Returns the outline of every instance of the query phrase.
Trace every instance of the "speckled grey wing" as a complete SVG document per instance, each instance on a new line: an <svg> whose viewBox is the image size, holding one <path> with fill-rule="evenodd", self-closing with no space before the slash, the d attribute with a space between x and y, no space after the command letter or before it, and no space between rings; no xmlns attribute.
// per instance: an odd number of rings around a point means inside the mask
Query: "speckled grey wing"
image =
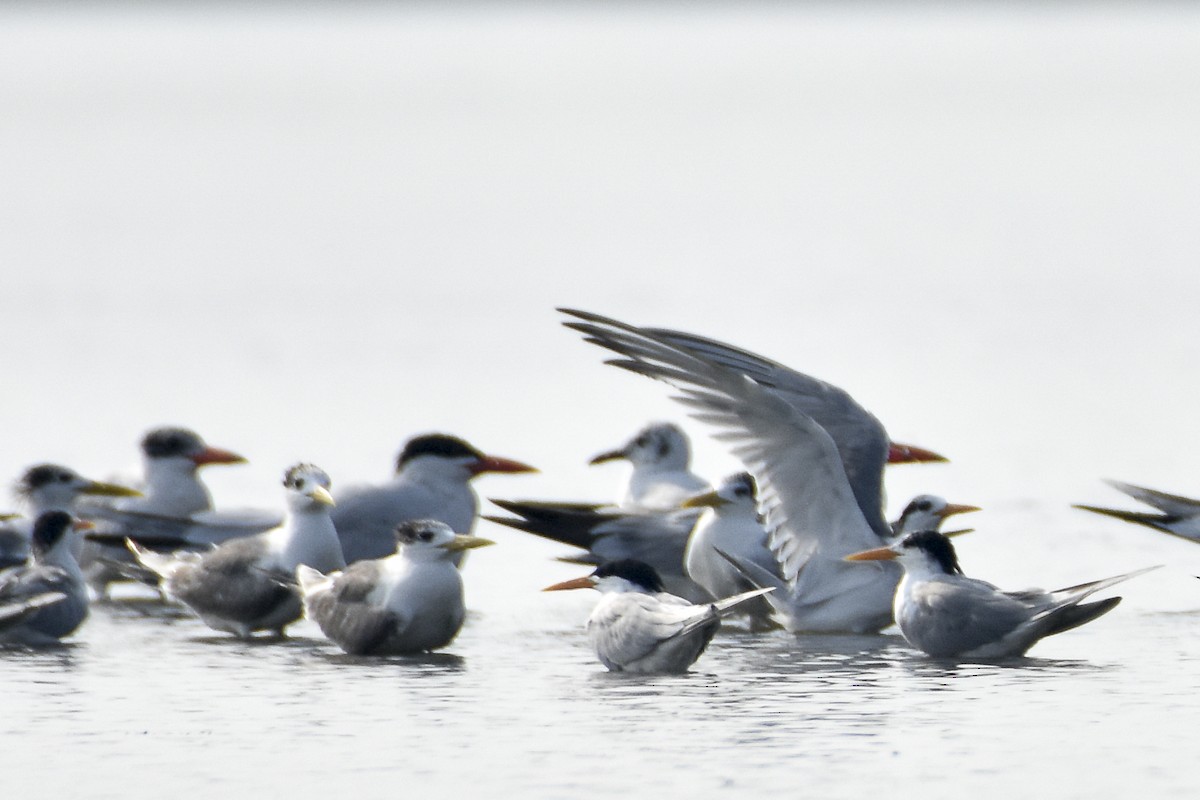
<svg viewBox="0 0 1200 800"><path fill-rule="evenodd" d="M306 601L307 612L326 636L348 653L356 655L371 654L380 650L392 636L404 628L406 620L396 613L369 603L369 599L379 580L381 569L374 561L359 561L335 576L331 586L308 597Z"/></svg>
<svg viewBox="0 0 1200 800"><path fill-rule="evenodd" d="M650 328L646 331L664 342L746 376L777 393L790 405L810 417L827 432L833 440L853 492L866 520L880 536L886 536L884 512L885 498L882 481L890 444L885 428L879 420L859 404L843 389L792 369L772 360L733 346L697 335L665 329Z"/></svg>
<svg viewBox="0 0 1200 800"><path fill-rule="evenodd" d="M914 588L897 621L902 633L910 643L933 657L947 657L970 652L1003 639L1032 618L1035 612L1018 600L1002 593L985 584L966 581L955 582L929 581Z"/></svg>
<svg viewBox="0 0 1200 800"><path fill-rule="evenodd" d="M652 663L661 659L658 669L668 671L685 669L699 656L719 626L719 619L712 607L691 605L681 600L663 602L662 595L655 596L632 592L614 596L612 601L599 605L587 624L589 638L600 659L610 670L622 671L640 663ZM692 642L681 642L690 637Z"/></svg>
<svg viewBox="0 0 1200 800"><path fill-rule="evenodd" d="M256 620L268 615L285 602L299 602L298 590L288 585L293 577L281 572L276 576L263 569L261 560L268 550L265 536L257 535L226 542L177 570L167 581L165 587L169 593L201 614L242 621Z"/></svg>

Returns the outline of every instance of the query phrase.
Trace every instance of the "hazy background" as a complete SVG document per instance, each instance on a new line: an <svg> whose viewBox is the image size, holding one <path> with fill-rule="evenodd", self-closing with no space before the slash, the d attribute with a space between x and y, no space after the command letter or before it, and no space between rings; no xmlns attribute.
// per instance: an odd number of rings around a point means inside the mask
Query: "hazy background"
<svg viewBox="0 0 1200 800"><path fill-rule="evenodd" d="M604 355L558 325L557 304L705 334L761 353L846 388L886 424L893 438L945 452L953 464L891 471L892 510L921 490L986 507L961 549L968 570L1010 586L1071 583L1158 562L1169 567L1128 587L1129 641L1102 640L1116 659L1146 653L1139 614L1196 610L1200 548L1069 509L1070 502L1131 506L1099 480L1108 477L1200 496L1196 367L1200 329L1200 9L1188 4L597 3L543 4L6 4L0 8L0 269L4 283L1 477L50 459L98 477L137 464L136 442L150 426L180 423L252 459L249 466L206 472L219 505L279 506L281 471L300 458L321 464L338 484L383 479L404 439L432 429L458 433L485 450L538 464L541 475L480 480L482 495L613 500L623 468L585 464L653 418L684 419L663 386L600 365ZM487 526L502 545L471 560L469 602L518 630L579 624L591 598L551 615L536 588L575 572L550 560L562 550ZM715 479L739 466L694 423L697 470ZM1187 670L1171 655L1155 672L1172 676L1162 695L1196 690L1194 648ZM1129 752L1081 755L1094 768ZM1065 636L1044 652L1079 656ZM1113 719L1131 737L1143 718Z"/></svg>

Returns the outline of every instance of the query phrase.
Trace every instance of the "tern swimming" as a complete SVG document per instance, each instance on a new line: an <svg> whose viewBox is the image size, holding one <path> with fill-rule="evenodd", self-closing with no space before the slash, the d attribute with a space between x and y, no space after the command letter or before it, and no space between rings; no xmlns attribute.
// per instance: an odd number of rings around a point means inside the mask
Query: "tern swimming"
<svg viewBox="0 0 1200 800"><path fill-rule="evenodd" d="M1022 656L1040 639L1086 624L1113 609L1121 600L1120 596L1089 603L1081 602L1097 592L1158 567L1154 567L1053 591L1033 590L1005 593L990 583L964 576L949 538L935 531L910 534L893 545L848 555L847 561L862 562L898 560L905 571L894 598L894 615L901 633L912 646L935 658L994 659Z"/></svg>
<svg viewBox="0 0 1200 800"><path fill-rule="evenodd" d="M456 553L493 544L489 539L455 533L444 523L433 519L402 522L395 530L396 553L384 558L358 561L341 571L326 575L308 566L298 566L296 575L304 598L306 615L317 623L324 634L346 652L355 655L413 654L447 647L461 629L465 616L462 577L453 560Z"/></svg>
<svg viewBox="0 0 1200 800"><path fill-rule="evenodd" d="M74 632L87 617L89 608L88 592L83 574L73 554L70 540L75 520L68 512L55 510L42 513L33 523L30 560L28 564L0 571L0 642L36 646L53 644Z"/></svg>
<svg viewBox="0 0 1200 800"><path fill-rule="evenodd" d="M595 588L601 592L601 598L589 617L586 628L589 641L602 664L612 672L649 673L677 673L686 671L702 654L720 626L720 620L739 604L773 590L758 589L707 604L694 604L664 591L662 583L651 566L635 560L622 560L601 565L590 575L548 586L544 591Z"/></svg>

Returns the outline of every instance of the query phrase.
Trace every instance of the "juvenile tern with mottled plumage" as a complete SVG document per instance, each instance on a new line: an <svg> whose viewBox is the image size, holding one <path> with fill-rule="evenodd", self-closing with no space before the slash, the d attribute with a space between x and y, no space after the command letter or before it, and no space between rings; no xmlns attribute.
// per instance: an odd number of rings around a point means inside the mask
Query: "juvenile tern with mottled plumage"
<svg viewBox="0 0 1200 800"><path fill-rule="evenodd" d="M1032 590L1005 593L990 583L963 576L953 545L945 535L932 531L912 534L890 546L847 555L848 561L871 562L898 560L906 572L896 591L894 614L899 629L909 643L934 658L997 659L1024 655L1039 639L1083 625L1112 610L1121 600L1120 596L1089 603L1081 602L1095 593L1158 567L1152 567L1106 579L1052 591Z"/></svg>
<svg viewBox="0 0 1200 800"><path fill-rule="evenodd" d="M553 591L586 588L596 588L603 594L587 621L588 638L601 663L611 671L637 673L676 673L686 671L701 655L719 628L721 618L739 604L773 590L759 589L709 603L695 605L666 591L652 567L632 559L603 564L588 576L555 584L543 591Z"/></svg>
<svg viewBox="0 0 1200 800"><path fill-rule="evenodd" d="M299 566L297 574L307 616L318 624L324 634L350 655L412 654L439 649L449 644L459 632L465 617L462 577L454 562L454 555L465 550L493 544L489 539L454 533L447 524L434 520L405 521L395 528L396 553L381 559L359 560L342 571L327 575L307 566Z"/></svg>
<svg viewBox="0 0 1200 800"><path fill-rule="evenodd" d="M251 536L230 540L202 553L189 551L168 555L155 553L130 540L126 542L140 564L159 575L166 595L193 610L209 627L245 638L262 629L283 636L284 628L302 615L301 597L293 582L296 568L303 563L325 572L345 567L340 544L329 513L334 501L329 492L330 480L325 472L310 464L299 464L286 471L284 479L287 512L281 527Z"/></svg>

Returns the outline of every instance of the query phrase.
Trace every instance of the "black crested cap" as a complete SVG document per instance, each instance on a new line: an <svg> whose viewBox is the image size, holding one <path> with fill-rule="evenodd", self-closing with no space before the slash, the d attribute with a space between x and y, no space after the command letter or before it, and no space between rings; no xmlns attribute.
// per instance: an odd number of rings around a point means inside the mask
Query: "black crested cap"
<svg viewBox="0 0 1200 800"><path fill-rule="evenodd" d="M203 448L203 442L199 435L188 429L177 427L164 427L149 431L144 437L141 443L142 450L147 457L168 457L188 454Z"/></svg>
<svg viewBox="0 0 1200 800"><path fill-rule="evenodd" d="M623 559L604 563L591 574L596 578L613 577L622 578L648 591L657 592L665 591L661 578L653 567L642 561L635 559Z"/></svg>
<svg viewBox="0 0 1200 800"><path fill-rule="evenodd" d="M933 506L933 502L931 498L927 496L919 496L910 501L906 506L901 513L901 519L919 511L924 512L931 510Z"/></svg>
<svg viewBox="0 0 1200 800"><path fill-rule="evenodd" d="M396 468L398 472L409 461L420 456L434 456L446 458L462 458L466 457L481 458L482 453L462 439L448 434L433 433L414 437L408 441L397 459Z"/></svg>
<svg viewBox="0 0 1200 800"><path fill-rule="evenodd" d="M67 483L75 479L76 474L68 468L57 464L43 463L31 467L25 471L16 486L16 493L26 497L34 490L53 483Z"/></svg>
<svg viewBox="0 0 1200 800"><path fill-rule="evenodd" d="M73 519L69 513L62 511L48 511L38 516L34 523L32 535L32 545L35 551L44 553L51 549L62 537L72 523Z"/></svg>
<svg viewBox="0 0 1200 800"><path fill-rule="evenodd" d="M395 536L399 544L410 544L420 541L430 541L444 528L449 527L444 523L431 519L419 519L417 520L410 520L399 523L395 529Z"/></svg>
<svg viewBox="0 0 1200 800"><path fill-rule="evenodd" d="M920 548L930 554L939 564L946 574L962 574L962 570L958 563L954 548L948 537L938 531L924 531L911 534L904 539L901 545L905 548Z"/></svg>

